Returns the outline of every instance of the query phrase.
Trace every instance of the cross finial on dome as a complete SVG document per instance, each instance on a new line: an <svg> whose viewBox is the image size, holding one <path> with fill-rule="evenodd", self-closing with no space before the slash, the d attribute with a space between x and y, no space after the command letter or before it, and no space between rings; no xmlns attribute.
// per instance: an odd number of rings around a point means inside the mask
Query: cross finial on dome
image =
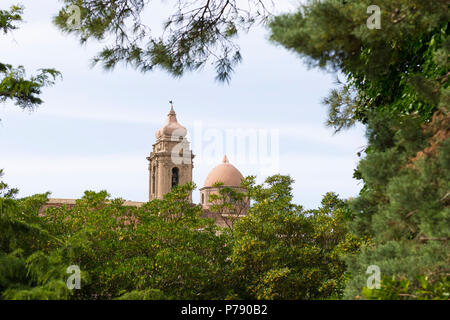
<svg viewBox="0 0 450 320"><path fill-rule="evenodd" d="M229 161L226 155L225 155L222 162L225 163L229 163Z"/></svg>

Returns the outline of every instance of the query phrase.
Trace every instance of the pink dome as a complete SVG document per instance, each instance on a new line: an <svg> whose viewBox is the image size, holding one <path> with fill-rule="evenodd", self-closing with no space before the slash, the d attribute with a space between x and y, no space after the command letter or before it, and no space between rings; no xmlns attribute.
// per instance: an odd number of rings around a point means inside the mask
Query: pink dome
<svg viewBox="0 0 450 320"><path fill-rule="evenodd" d="M229 186L240 187L243 176L237 168L230 164L226 156L225 156L221 164L215 167L208 175L204 183L204 187L210 187L214 184L218 182L222 182L225 186Z"/></svg>
<svg viewBox="0 0 450 320"><path fill-rule="evenodd" d="M179 137L185 137L187 133L187 132L186 128L179 124L176 117L176 114L172 106L167 118L166 123L162 128L157 131L155 135L158 140L161 136L170 137L173 135L175 135Z"/></svg>

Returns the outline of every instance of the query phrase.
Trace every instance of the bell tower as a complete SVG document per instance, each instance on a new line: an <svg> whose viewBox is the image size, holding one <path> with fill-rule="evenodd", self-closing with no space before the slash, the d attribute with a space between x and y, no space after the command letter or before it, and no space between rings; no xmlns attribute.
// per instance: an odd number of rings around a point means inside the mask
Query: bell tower
<svg viewBox="0 0 450 320"><path fill-rule="evenodd" d="M171 109L168 114L166 122L164 126L155 133L156 141L153 145L153 149L148 158L149 164L149 201L156 199L162 199L164 195L177 185L183 185L188 182L192 182L193 160L194 156L191 151L188 140L186 139L187 129L178 123L172 102L170 101L171 105ZM192 201L191 195L190 200Z"/></svg>

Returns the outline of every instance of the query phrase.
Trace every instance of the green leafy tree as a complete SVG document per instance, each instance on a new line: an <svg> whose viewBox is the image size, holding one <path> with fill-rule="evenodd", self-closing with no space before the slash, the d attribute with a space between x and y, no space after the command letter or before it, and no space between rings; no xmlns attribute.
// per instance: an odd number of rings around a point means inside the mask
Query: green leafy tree
<svg viewBox="0 0 450 320"><path fill-rule="evenodd" d="M235 222L244 215L246 214L249 208L249 200L245 191L233 188L227 186L223 186L223 182L217 182L212 186L220 188L217 193L210 193L208 201L210 205L209 209L210 211L218 214L222 220L226 225L231 233L232 233Z"/></svg>
<svg viewBox="0 0 450 320"><path fill-rule="evenodd" d="M66 269L58 256L50 254L50 249L56 244L60 246L60 240L49 233L39 216L39 208L48 201L48 194L37 195L16 200L17 189L10 189L4 181L0 180L0 289L0 297L7 299L59 299L68 298L70 293L63 278ZM0 179L4 173L0 169Z"/></svg>
<svg viewBox="0 0 450 320"><path fill-rule="evenodd" d="M79 265L81 270L85 271L88 282L83 284L81 289L75 292L74 299L111 299L118 298L129 299L133 298L146 299L204 299L223 298L222 287L222 274L228 249L224 246L225 236L216 236L216 228L212 220L200 217L201 207L190 204L189 195L193 188L192 183L174 189L161 200L151 201L140 208L124 206L121 199L110 200L106 192L88 192L71 208L50 208L46 210L44 219L52 234L70 244L70 265Z"/></svg>
<svg viewBox="0 0 450 320"><path fill-rule="evenodd" d="M248 215L239 219L234 228L233 251L231 257L233 272L233 297L247 299L323 299L341 296L346 277L345 273L346 267L342 259L344 255L357 250L360 244L358 240L347 233L345 225L345 204L333 194L326 194L320 209L305 212L302 207L292 203L292 177L276 175L266 179L264 185L256 185L253 177L249 177L244 184L248 195L253 202Z"/></svg>
<svg viewBox="0 0 450 320"><path fill-rule="evenodd" d="M365 298L375 300L402 300L407 299L428 300L433 299L448 300L450 288L450 281L448 276L444 276L437 281L432 281L426 276L417 276L417 279L414 279L413 283L405 277L397 277L384 277L382 281L379 289L371 289L364 287L362 291L362 296ZM412 294L411 286L414 286L414 290Z"/></svg>
<svg viewBox="0 0 450 320"><path fill-rule="evenodd" d="M0 203L0 246L0 297L7 299L196 299L220 299L225 297L224 280L227 260L230 250L226 245L227 236L216 234L217 228L212 219L200 218L201 208L189 203L189 195L194 186L190 184L173 189L164 199L150 202L140 208L124 206L121 199L110 199L106 191L96 192L88 191L74 206L40 209L48 200L48 194L19 199L14 199L15 189L10 189L2 181ZM79 266L81 273L81 288L69 290L66 283L68 277L67 268L73 265Z"/></svg>

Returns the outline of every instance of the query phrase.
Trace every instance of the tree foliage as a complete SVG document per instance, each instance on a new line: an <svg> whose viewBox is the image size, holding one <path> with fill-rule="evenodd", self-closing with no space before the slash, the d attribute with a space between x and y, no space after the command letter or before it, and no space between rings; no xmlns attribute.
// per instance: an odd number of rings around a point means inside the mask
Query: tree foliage
<svg viewBox="0 0 450 320"><path fill-rule="evenodd" d="M139 0L113 0L109 1L95 0L64 0L64 6L54 20L55 24L64 32L76 35L83 44L90 39L105 40L109 42L94 59L94 63L100 63L107 69L114 68L119 62L129 65L143 72L147 72L157 67L167 71L174 76L180 76L187 71L198 70L209 61L214 64L217 74L217 81L229 81L234 66L241 61L240 49L235 40L239 33L245 32L255 24L264 22L267 17L273 1L250 0L247 5L235 0L217 0L173 1L175 9L163 23L163 31L160 35L153 33L149 27L149 21L145 21L146 13L152 10L151 1ZM75 4L81 11L79 28L73 28L72 24L68 23L73 13L71 9Z"/></svg>
<svg viewBox="0 0 450 320"><path fill-rule="evenodd" d="M218 188L218 192L214 192L209 195L208 201L210 206L209 209L210 211L219 215L222 220L232 233L234 224L244 215L247 214L249 207L249 200L245 191L241 189L241 190L227 186L224 186L222 182L217 182L212 186Z"/></svg>
<svg viewBox="0 0 450 320"><path fill-rule="evenodd" d="M448 197L450 188L449 135L449 115L436 116L431 124L422 129L420 119L403 116L396 119L381 117L370 120L369 130L370 153L359 163L356 175L364 181L364 187L359 196L350 203L354 216L351 229L359 235L371 236L373 244L361 249L361 254L348 260L350 271L354 276L347 289L347 297L355 297L360 293L366 282L365 269L369 265L379 265L386 284L392 285L397 281L407 283L408 292L401 292L406 297L420 297L419 291L424 288L420 280L426 278L430 287L445 285L448 290L448 266L450 262L450 254L447 243L450 235L450 211ZM436 144L429 143L437 138Z"/></svg>
<svg viewBox="0 0 450 320"><path fill-rule="evenodd" d="M231 256L235 297L247 299L322 299L341 296L346 280L345 272L346 266L342 258L348 253L357 251L360 245L360 241L347 232L345 225L345 203L332 193L325 195L320 208L316 210L306 211L301 207L292 203L292 177L276 175L266 179L266 184L256 185L253 177L249 177L244 184L253 203L249 210L249 214L239 219L233 230L234 242Z"/></svg>
<svg viewBox="0 0 450 320"><path fill-rule="evenodd" d="M448 298L448 269L450 254L447 243L450 235L449 222L449 145L450 137L448 76L449 72L448 1L407 1L397 0L381 3L381 29L369 29L366 25L368 1L343 2L328 0L311 2L304 6L296 13L279 16L271 21L272 40L304 57L311 65L329 70L342 72L347 79L323 101L330 107L328 124L338 131L357 122L365 124L368 141L364 155L353 175L364 183L360 195L349 203L351 218L349 229L359 237L368 239L357 254L346 257L350 279L345 290L345 298L365 297L370 299L411 298ZM371 265L380 266L382 281L381 289L366 288L366 268Z"/></svg>
<svg viewBox="0 0 450 320"><path fill-rule="evenodd" d="M43 102L40 97L43 87L53 85L55 81L60 75L58 71L49 68L39 69L37 74L27 78L24 66L13 67L12 65L0 62L0 102L4 102L10 100L14 101L15 104L24 109L32 109ZM22 22L23 6L13 6L8 10L0 10L0 30L5 34L9 33L14 30L18 29L18 24Z"/></svg>
<svg viewBox="0 0 450 320"><path fill-rule="evenodd" d="M0 188L0 297L8 299L58 299L67 298L69 293L64 282L59 277L65 272L58 256L45 254L52 244L60 241L48 232L38 214L39 208L48 201L48 194L37 195L21 199L15 199L18 189L11 189L1 180ZM4 171L0 170L0 179Z"/></svg>
<svg viewBox="0 0 450 320"><path fill-rule="evenodd" d="M414 0L410 1L396 0L380 3L381 15L381 29L369 29L366 24L368 18L367 9L374 2L369 0L343 2L336 0L310 1L295 13L277 16L270 22L271 40L298 54L311 66L344 73L346 80L323 101L331 108L328 124L338 130L351 126L356 120L366 124L371 111L386 111L396 114L409 114L416 113L426 120L430 118L440 105L449 105L448 84L448 56L450 43L447 26L449 19L448 0L434 0L428 1Z"/></svg>
<svg viewBox="0 0 450 320"><path fill-rule="evenodd" d="M1 265L0 294L5 299L278 299L340 297L346 280L344 255L358 249L361 242L348 234L344 223L345 203L333 194L326 194L321 209L305 212L291 201L291 177L275 176L267 179L268 187L254 184L254 178L247 178L248 196L255 202L248 214L237 220L233 229L216 227L214 220L201 217L201 207L189 203L189 195L194 186L190 184L175 188L161 200L154 200L139 207L125 206L122 199L110 199L105 191L97 192L87 191L73 206L51 207L44 210L40 209L48 199L48 194L19 199L13 197L15 191L2 184L0 227L2 231L0 254ZM69 276L65 271L71 265L78 265L81 271L81 289L68 290L66 283Z"/></svg>
<svg viewBox="0 0 450 320"><path fill-rule="evenodd" d="M57 262L65 266L78 265L82 271L82 289L71 292L71 299L157 298L172 299L207 299L220 295L221 287L217 284L221 277L221 266L224 262L226 250L223 237L216 236L215 227L212 220L199 219L200 207L190 205L188 197L193 185L187 185L175 190L164 199L151 202L140 208L124 206L121 199L110 199L106 191L96 192L87 191L74 207L49 208L41 216L41 223L58 241L45 252L36 252L32 254L33 260L43 260L42 270L47 269L52 257L58 257ZM58 278L56 274L47 277ZM67 273L63 279L68 277Z"/></svg>

